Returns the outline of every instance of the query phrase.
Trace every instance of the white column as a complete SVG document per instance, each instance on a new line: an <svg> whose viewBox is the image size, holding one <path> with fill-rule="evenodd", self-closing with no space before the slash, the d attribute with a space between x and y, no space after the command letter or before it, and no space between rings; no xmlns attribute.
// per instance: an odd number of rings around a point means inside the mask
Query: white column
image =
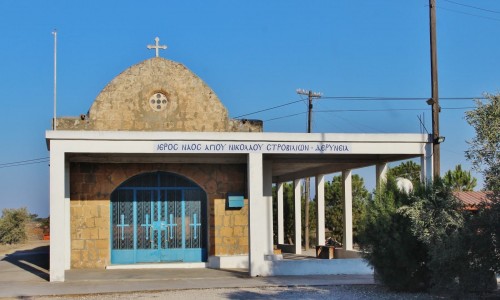
<svg viewBox="0 0 500 300"><path fill-rule="evenodd" d="M297 179L295 180L294 181L294 207L295 229L295 238L294 242L295 246L295 253L297 254L301 254L301 245L302 241L301 236L301 185L301 179Z"/></svg>
<svg viewBox="0 0 500 300"><path fill-rule="evenodd" d="M344 197L343 206L343 219L344 223L343 234L343 246L344 250L353 250L353 240L352 233L353 235L352 226L352 170L347 170L342 172L343 182L343 199Z"/></svg>
<svg viewBox="0 0 500 300"><path fill-rule="evenodd" d="M65 280L66 250L66 244L65 237L66 233L65 226L66 226L65 217L66 208L65 201L65 153L59 149L57 142L51 140L50 151L50 227L51 231L50 246L50 282L61 282Z"/></svg>
<svg viewBox="0 0 500 300"><path fill-rule="evenodd" d="M265 255L268 254L268 249L272 247L272 237L269 239L268 211L269 207L267 197L264 197L264 182L263 178L264 173L262 153L250 153L248 156L248 163L247 167L248 177L249 219L249 268L250 276L262 276L268 274L268 266L265 260Z"/></svg>
<svg viewBox="0 0 500 300"><path fill-rule="evenodd" d="M376 165L376 188L380 188L381 184L387 180L388 163L384 163L382 164L380 164Z"/></svg>
<svg viewBox="0 0 500 300"><path fill-rule="evenodd" d="M267 216L264 220L262 220L265 225L265 231L261 233L266 237L266 243L264 248L265 252L265 255L274 255L273 238L273 219L272 186L272 163L269 161L263 161L263 199ZM266 217L266 214L262 215Z"/></svg>
<svg viewBox="0 0 500 300"><path fill-rule="evenodd" d="M325 241L325 204L324 181L325 175L317 175L315 179L316 185L316 206L317 226L316 231L317 245L324 245Z"/></svg>
<svg viewBox="0 0 500 300"><path fill-rule="evenodd" d="M64 201L65 207L65 260L65 270L69 270L71 265L71 228L70 219L71 221L70 214L70 167L69 163L65 165L65 197Z"/></svg>
<svg viewBox="0 0 500 300"><path fill-rule="evenodd" d="M433 154L432 149L433 151L432 143L430 142L425 145L425 154L421 156L421 173L420 178L423 183L427 184L428 182L433 180Z"/></svg>
<svg viewBox="0 0 500 300"><path fill-rule="evenodd" d="M284 244L284 217L283 213L284 207L284 201L283 197L284 189L284 183L278 183L276 187L277 189L277 216L278 244Z"/></svg>

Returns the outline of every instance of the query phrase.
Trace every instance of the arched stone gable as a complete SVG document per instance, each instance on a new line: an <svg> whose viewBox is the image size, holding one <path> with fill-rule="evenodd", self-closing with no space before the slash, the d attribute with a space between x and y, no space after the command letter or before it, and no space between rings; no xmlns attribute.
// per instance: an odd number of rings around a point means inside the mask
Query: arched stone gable
<svg viewBox="0 0 500 300"><path fill-rule="evenodd" d="M116 77L99 93L87 114L83 114L79 117L66 117L57 119L57 130L136 131L172 131L217 132L262 132L262 122L257 120L237 120L229 119L227 110L210 87L191 71L181 64L159 57L155 57L144 61L129 68Z"/></svg>
<svg viewBox="0 0 500 300"><path fill-rule="evenodd" d="M125 130L148 131L226 131L228 126L228 113L214 92L197 76L183 65L163 58L158 57L146 60L127 69L111 81L96 98L88 113L89 124L92 130ZM159 92L166 97L168 101L161 111L153 109L150 103L150 98Z"/></svg>

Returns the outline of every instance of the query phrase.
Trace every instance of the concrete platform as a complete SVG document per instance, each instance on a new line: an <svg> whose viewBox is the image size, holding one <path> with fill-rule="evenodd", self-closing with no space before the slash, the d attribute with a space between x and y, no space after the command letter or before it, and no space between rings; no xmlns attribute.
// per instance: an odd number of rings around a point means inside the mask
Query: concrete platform
<svg viewBox="0 0 500 300"><path fill-rule="evenodd" d="M333 275L299 276L249 277L246 269L235 269L217 270L205 268L195 269L146 269L124 270L74 270L66 271L66 283L48 283L49 274L48 269L49 246L43 246L28 250L21 250L8 255L0 256L0 297L20 297L43 295L75 295L105 293L173 290L186 289L232 288L284 286L321 286L355 284L374 284L373 275Z"/></svg>

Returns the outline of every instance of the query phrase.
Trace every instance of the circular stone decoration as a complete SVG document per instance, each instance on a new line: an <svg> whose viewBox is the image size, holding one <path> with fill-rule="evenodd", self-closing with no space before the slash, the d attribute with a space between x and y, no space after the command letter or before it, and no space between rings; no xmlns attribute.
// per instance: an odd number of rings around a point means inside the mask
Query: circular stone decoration
<svg viewBox="0 0 500 300"><path fill-rule="evenodd" d="M158 92L156 93L154 93L149 99L149 103L151 107L154 111L161 111L165 109L166 109L168 101L168 100L165 94Z"/></svg>

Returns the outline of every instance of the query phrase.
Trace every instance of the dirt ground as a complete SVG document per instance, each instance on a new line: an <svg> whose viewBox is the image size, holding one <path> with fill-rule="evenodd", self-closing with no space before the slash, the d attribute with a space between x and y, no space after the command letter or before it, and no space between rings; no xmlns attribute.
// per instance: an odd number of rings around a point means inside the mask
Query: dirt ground
<svg viewBox="0 0 500 300"><path fill-rule="evenodd" d="M29 240L24 243L8 245L0 244L0 256L1 256L14 253L15 251L19 251L31 249L42 246L46 246L49 245L50 241L44 240Z"/></svg>

